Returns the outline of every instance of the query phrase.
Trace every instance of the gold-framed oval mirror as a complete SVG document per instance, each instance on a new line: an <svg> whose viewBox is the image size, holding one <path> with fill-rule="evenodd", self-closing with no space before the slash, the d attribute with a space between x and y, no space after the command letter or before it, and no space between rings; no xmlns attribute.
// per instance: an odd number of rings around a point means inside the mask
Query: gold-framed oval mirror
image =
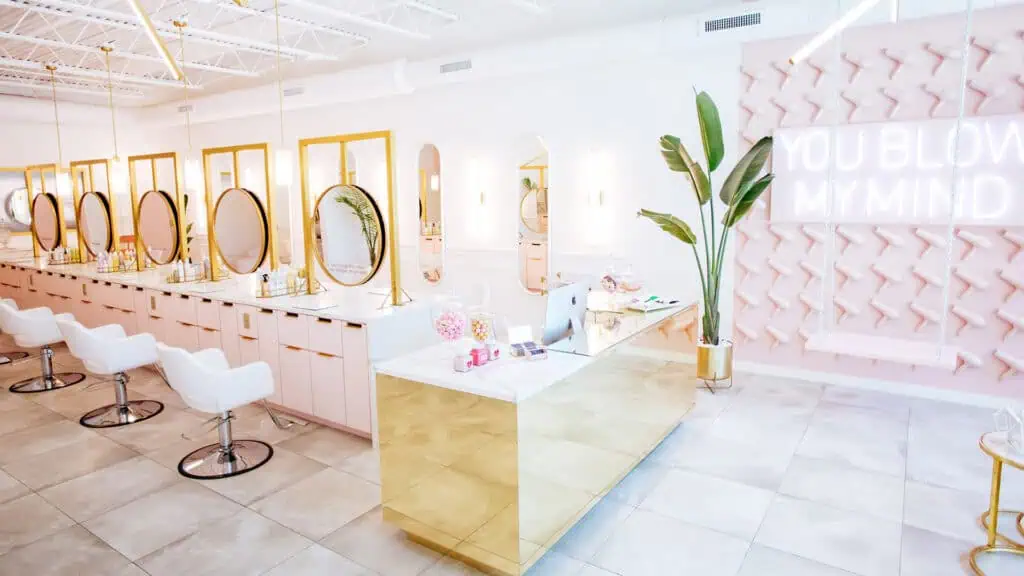
<svg viewBox="0 0 1024 576"><path fill-rule="evenodd" d="M420 193L419 202L420 239L419 244L419 267L425 281L431 284L437 284L442 280L444 257L444 247L442 221L441 167L439 150L435 145L427 143L420 149L418 161Z"/></svg>
<svg viewBox="0 0 1024 576"><path fill-rule="evenodd" d="M381 210L371 195L361 187L354 185L334 185L325 190L317 200L311 225L313 233L313 249L324 272L334 281L344 286L358 286L369 282L378 272L384 260L386 241L386 229Z"/></svg>
<svg viewBox="0 0 1024 576"><path fill-rule="evenodd" d="M79 232L82 236L86 250L94 257L112 250L114 242L112 231L109 202L106 196L98 192L92 191L84 194L80 199L76 214Z"/></svg>
<svg viewBox="0 0 1024 576"><path fill-rule="evenodd" d="M214 211L214 232L218 254L225 265L232 271L238 274L247 274L255 272L265 260L269 247L269 232L267 216L262 204L255 193L245 188L228 188L217 200Z"/></svg>
<svg viewBox="0 0 1024 576"><path fill-rule="evenodd" d="M49 252L61 246L62 242L60 235L58 204L57 198L52 193L40 193L33 198L31 211L32 217L31 227L33 236L43 251Z"/></svg>
<svg viewBox="0 0 1024 576"><path fill-rule="evenodd" d="M162 190L148 190L139 201L137 229L146 255L155 263L159 265L169 264L176 258L179 250L178 227L178 213L172 198L168 193Z"/></svg>

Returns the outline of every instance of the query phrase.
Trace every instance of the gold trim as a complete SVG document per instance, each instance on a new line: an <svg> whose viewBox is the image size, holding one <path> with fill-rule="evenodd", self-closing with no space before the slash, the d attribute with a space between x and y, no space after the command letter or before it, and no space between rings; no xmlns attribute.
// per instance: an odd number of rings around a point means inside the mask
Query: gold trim
<svg viewBox="0 0 1024 576"><path fill-rule="evenodd" d="M170 159L173 170L174 180L174 196L169 195L174 212L177 216L177 206L184 205L184 193L182 182L181 166L177 152L162 153L128 156L128 165L130 189L133 206L133 222L136 247L136 267L139 272L146 269L146 260L143 256L148 256L143 243L139 219L139 210L142 199L138 194L138 184L136 180L136 162L150 162L153 189L159 189L157 178L157 161ZM183 261L188 261L188 251L185 220L186 218L177 217L177 258Z"/></svg>
<svg viewBox="0 0 1024 576"><path fill-rule="evenodd" d="M36 220L34 216L36 203L42 199L48 200L59 222L60 217L59 200L53 193L42 192L32 200L31 209L32 218L31 229L34 242L38 244L44 251L49 252L63 246L64 240L59 224L55 222L56 231L56 236L54 245L49 247L44 246L41 242L36 224Z"/></svg>
<svg viewBox="0 0 1024 576"><path fill-rule="evenodd" d="M141 217L141 209L147 197L154 194L163 199L170 209L172 219L174 220L173 224L177 229L182 219L179 214L174 202L170 195L166 192L162 190L150 190L143 194L139 201L138 208L138 212ZM150 252L143 241L143 248L145 256L158 265L164 265L173 262L180 251L181 246L180 239L177 235L174 235L175 243L170 255L166 261L157 260Z"/></svg>
<svg viewBox="0 0 1024 576"><path fill-rule="evenodd" d="M344 189L348 188L357 191L367 198L374 210L382 238L380 238L381 250L375 261L371 263L371 271L358 282L354 283L343 282L334 276L327 267L322 253L314 238L313 249L320 267L331 280L343 286L350 287L360 286L367 283L376 276L384 260L387 243L387 232L382 213L374 198L364 189L355 185L333 185L325 190L318 198L314 206L313 219L310 226L315 224L320 205L330 192L336 189Z"/></svg>
<svg viewBox="0 0 1024 576"><path fill-rule="evenodd" d="M33 201L33 172L39 172L41 194L47 193L46 178L46 173L53 173L55 182L55 189L57 188L58 174L66 171L62 169L55 162L46 164L30 165L25 167L24 171L30 216L34 224L34 219L32 215ZM62 203L59 198L59 188L55 196L58 219L59 235L60 241L55 247L62 246L67 236L67 232ZM33 245L33 258L41 257L40 248L34 230L34 226L30 223L30 231L32 231Z"/></svg>
<svg viewBox="0 0 1024 576"><path fill-rule="evenodd" d="M299 140L299 162L303 218L303 226L305 257L305 270L307 277L307 293L312 294L316 293L312 230L311 195L309 177L308 147L315 145L337 145L346 152L346 144L351 142L378 139L384 140L386 154L388 214L386 237L388 242L385 252L390 252L391 290L390 301L393 306L400 306L404 304L400 270L400 258L397 219L397 201L394 183L395 177L393 142L393 135L390 130L378 131L303 139ZM346 162L347 169L347 158L343 157Z"/></svg>
<svg viewBox="0 0 1024 576"><path fill-rule="evenodd" d="M211 267L211 281L220 280L220 268L217 261L221 256L216 240L215 225L216 210L221 198L226 191L222 191L215 203L213 197L213 170L210 159L214 155L231 154L234 171L234 188L241 189L238 158L241 151L257 151L263 154L266 201L265 205L255 196L266 226L266 248L257 268L269 259L270 270L277 270L279 266L275 212L274 203L275 195L274 190L273 165L271 161L271 147L266 142L249 144L207 148L202 151L205 191L205 200L207 208L207 229ZM241 274L232 267L228 266L230 270Z"/></svg>
<svg viewBox="0 0 1024 576"><path fill-rule="evenodd" d="M114 240L112 229L110 206L106 196L96 191L90 191L83 195L78 203L76 211L77 232L80 239L80 249L84 255L86 253L94 257L99 256L91 248L88 241L84 239L84 229L82 225L83 219L83 209L85 199L90 196L96 196L102 204L107 221L107 238L105 252L111 252L113 248Z"/></svg>
<svg viewBox="0 0 1024 576"><path fill-rule="evenodd" d="M89 183L88 190L83 191L78 188L80 182L78 178L73 178L73 191L75 195L75 203L76 223L81 222L80 207L82 199L89 193L100 193L104 198L108 216L109 231L111 240L108 244L108 251L112 250L119 242L120 238L117 224L116 195L113 190L113 178L112 171L113 163L111 159L90 159L70 162L69 166L73 175L84 168L88 170L88 177ZM96 190L94 179L94 167L100 165L104 167L106 183L106 193L101 193ZM79 224L77 235L79 237L80 251L84 254L96 255L87 250L81 231L81 227Z"/></svg>
<svg viewBox="0 0 1024 576"><path fill-rule="evenodd" d="M252 202L256 209L262 224L262 241L259 258L252 268L248 270L241 270L234 267L223 254L219 243L210 242L210 244L216 248L218 256L224 265L233 272L237 274L249 274L254 272L260 267L267 257L268 249L268 226L267 217L262 205L255 193L245 188L237 187L226 190L219 196L214 208L214 224L212 230L216 225L216 219L221 203L226 196L233 191L239 191L245 194L248 199Z"/></svg>

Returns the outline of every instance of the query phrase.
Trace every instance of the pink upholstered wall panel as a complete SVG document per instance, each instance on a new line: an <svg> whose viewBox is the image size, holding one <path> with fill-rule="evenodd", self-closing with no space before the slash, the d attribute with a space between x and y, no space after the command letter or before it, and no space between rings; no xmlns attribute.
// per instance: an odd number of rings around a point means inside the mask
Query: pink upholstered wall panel
<svg viewBox="0 0 1024 576"><path fill-rule="evenodd" d="M738 229L735 331L738 358L742 360L1011 397L1024 397L1024 377L1012 364L1024 365L1024 330L1014 330L1013 319L1024 319L1024 286L1016 286L1012 278L1024 278L1024 229L980 226L956 227L953 246L954 266L950 304L961 316L951 315L947 327L947 342L964 350L956 372L805 351L806 337L818 330L819 285L815 270L823 261L823 224L773 224L769 219L769 196ZM741 72L746 87L741 104L742 148L781 127L828 126L836 81L840 86L839 115L848 124L955 117L958 110L964 19L963 15L847 30L842 43L841 63L837 65L834 48L826 47L795 68L787 60L806 38L758 42L745 45ZM923 278L944 276L946 250L929 246L928 231L945 238L947 231L943 226L844 224L838 227L836 266L850 272L854 278L837 277L837 293L853 310L838 322L838 330L933 342L939 339L939 325L922 321L921 311L942 312L944 290ZM1024 7L1008 7L975 13L965 106L967 116L1019 114L1024 110ZM879 304L898 313L898 318L880 322ZM902 278L888 283L876 268ZM1015 182L1014 194L1024 194L1024 182ZM982 324L965 323L964 318L978 318Z"/></svg>

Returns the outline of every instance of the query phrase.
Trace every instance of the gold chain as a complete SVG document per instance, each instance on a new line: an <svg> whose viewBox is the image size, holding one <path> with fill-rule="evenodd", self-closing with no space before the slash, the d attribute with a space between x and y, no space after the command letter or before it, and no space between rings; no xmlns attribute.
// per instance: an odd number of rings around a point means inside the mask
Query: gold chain
<svg viewBox="0 0 1024 576"><path fill-rule="evenodd" d="M188 81L185 64L185 48L184 31L185 23L176 21L174 25L178 28L181 53L181 64L183 84L185 108L187 137L188 145L188 151L192 152L192 140L189 101Z"/></svg>
<svg viewBox="0 0 1024 576"><path fill-rule="evenodd" d="M48 64L47 69L50 75L55 121L58 158L58 172L62 164L62 146L60 129L59 114L56 91L55 80L55 73L56 67Z"/></svg>
<svg viewBox="0 0 1024 576"><path fill-rule="evenodd" d="M117 138L116 117L112 87L112 80L110 62L110 53L112 49L107 46L101 49L104 53L108 84L108 99L111 115L112 133L113 137L114 155L113 159L119 162L119 151Z"/></svg>

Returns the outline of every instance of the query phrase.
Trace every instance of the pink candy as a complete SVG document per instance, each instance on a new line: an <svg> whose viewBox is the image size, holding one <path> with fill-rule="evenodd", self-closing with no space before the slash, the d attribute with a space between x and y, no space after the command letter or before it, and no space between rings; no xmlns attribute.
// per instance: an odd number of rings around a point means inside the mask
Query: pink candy
<svg viewBox="0 0 1024 576"><path fill-rule="evenodd" d="M450 310L442 312L438 315L434 322L435 329L440 336L447 341L452 342L459 340L464 336L466 325L465 317L461 314Z"/></svg>

